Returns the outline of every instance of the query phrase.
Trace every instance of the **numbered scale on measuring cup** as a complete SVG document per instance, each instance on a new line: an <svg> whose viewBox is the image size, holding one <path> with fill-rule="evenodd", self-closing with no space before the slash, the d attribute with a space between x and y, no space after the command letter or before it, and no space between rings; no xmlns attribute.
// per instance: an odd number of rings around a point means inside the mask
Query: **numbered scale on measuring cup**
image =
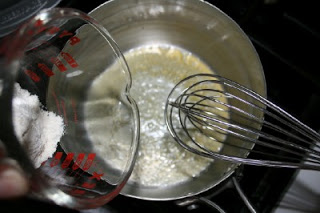
<svg viewBox="0 0 320 213"><path fill-rule="evenodd" d="M12 131L2 132L1 139L9 153L21 164L26 160L32 163L34 169L31 173L33 192L56 203L74 208L91 208L99 206L107 202L119 193L129 177L135 161L138 146L139 128L138 110L134 100L130 97L131 77L125 61L116 44L105 29L85 14L75 10L55 8L48 10L43 10L22 27L15 35L5 38L0 49L6 73L2 72L1 76L2 88L1 96L2 108L10 105L10 111L8 120L12 125ZM18 150L20 147L27 156L24 160L20 155L15 157L13 149ZM13 146L7 141L13 134L19 143ZM40 182L46 182L45 187L40 187Z"/></svg>

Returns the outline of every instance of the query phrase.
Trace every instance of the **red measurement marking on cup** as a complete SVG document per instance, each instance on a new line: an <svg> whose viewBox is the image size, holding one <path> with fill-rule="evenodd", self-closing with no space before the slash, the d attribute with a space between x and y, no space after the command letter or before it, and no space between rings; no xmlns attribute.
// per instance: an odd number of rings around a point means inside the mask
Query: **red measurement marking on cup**
<svg viewBox="0 0 320 213"><path fill-rule="evenodd" d="M79 153L72 167L72 170L76 170L79 168L80 168L84 171L86 171L92 167L90 166L92 166L96 156L96 153L91 153L87 154L87 158L82 167L81 166L81 165L83 162L86 155L85 153ZM62 152L56 152L50 163L50 167L54 167L58 165L61 161L63 154ZM71 152L69 153L68 153L66 157L60 166L64 169L68 167L71 163L74 158L75 154ZM100 176L102 175L97 173L93 176Z"/></svg>
<svg viewBox="0 0 320 213"><path fill-rule="evenodd" d="M47 32L47 33L52 35L59 32L60 30L60 28L58 27L52 26L54 27L49 28Z"/></svg>
<svg viewBox="0 0 320 213"><path fill-rule="evenodd" d="M72 170L76 170L80 167L85 156L85 153L80 153L80 155L79 153L75 162L72 167Z"/></svg>
<svg viewBox="0 0 320 213"><path fill-rule="evenodd" d="M28 35L32 35L43 31L48 30L45 32L51 35L52 35L62 30L59 27L53 26L49 28L46 27L41 19L39 19L35 21L34 26L36 28L35 30L29 29L27 32ZM59 38L63 38L67 36L72 36L70 39L70 44L73 45L79 42L81 40L77 37L72 35L74 34L66 30L64 30L59 34Z"/></svg>
<svg viewBox="0 0 320 213"><path fill-rule="evenodd" d="M34 72L31 70L25 70L25 74L26 74L35 82L39 82L40 81L40 77Z"/></svg>
<svg viewBox="0 0 320 213"><path fill-rule="evenodd" d="M90 153L90 155L89 153L86 161L82 169L85 171L87 171L91 166L96 156L96 154L94 153Z"/></svg>
<svg viewBox="0 0 320 213"><path fill-rule="evenodd" d="M91 175L85 172L90 168L92 169L96 169L97 164L95 160L96 156L96 153L89 153L87 154L83 153L79 153L77 156L72 152L65 154L62 152L56 152L54 156L50 161L46 161L42 163L42 167L46 162L48 162L53 171L50 172L50 176L53 177L66 175L69 171L73 171L67 175L72 176L75 183L76 183L75 188L69 191L70 195L80 196L85 194L89 191L97 187L97 182L101 180L104 175L101 169L97 170L93 172L90 171ZM74 159L75 161L71 168L70 166ZM66 173L66 168L69 168ZM86 161L84 162L85 157ZM82 175L85 173L85 176ZM77 169L81 168L81 170Z"/></svg>
<svg viewBox="0 0 320 213"><path fill-rule="evenodd" d="M58 68L60 72L65 72L67 69L61 61L56 57L53 57L49 60L54 64L55 64L57 68Z"/></svg>
<svg viewBox="0 0 320 213"><path fill-rule="evenodd" d="M93 189L96 185L96 183L93 183L85 182L80 186L87 189Z"/></svg>
<svg viewBox="0 0 320 213"><path fill-rule="evenodd" d="M54 92L56 91L52 91L51 94L55 102L55 104L57 108L57 113L58 115L62 115L64 119L65 125L68 125L69 120L74 122L75 124L78 123L77 104L75 100L73 99L64 101L63 99L59 100L58 95ZM68 110L71 110L73 110L72 111L68 113ZM68 114L73 116L70 116L68 119ZM71 106L71 109L70 108Z"/></svg>
<svg viewBox="0 0 320 213"><path fill-rule="evenodd" d="M61 100L60 103L63 113L64 121L65 125L68 125L68 120L67 115L66 108L64 100Z"/></svg>
<svg viewBox="0 0 320 213"><path fill-rule="evenodd" d="M43 20L39 19L34 22L34 29L31 29L27 30L27 35L31 36L38 33L43 32L48 33L46 34L52 35L57 34L57 37L61 39L64 38L68 37L69 43L72 46L80 42L80 39L71 32L67 30L62 30L61 28L54 26L49 27L45 26ZM74 68L78 67L78 63L76 61L71 55L71 54L65 52L61 52L60 55L72 68ZM58 57L51 57L50 60L58 69L61 73L67 71L67 68ZM39 63L38 66L42 72L43 72L49 77L53 76L54 74L52 70L46 65L43 63ZM29 69L24 72L35 82L39 82L41 80L39 76L32 70ZM3 44L0 51L5 53L8 48L5 46ZM51 44L47 41L43 41L41 45L44 44L50 45ZM37 50L37 48L41 46L39 45L38 46L33 48L32 50ZM41 53L40 55L44 55L48 52L46 50L43 54ZM50 48L47 50L50 51Z"/></svg>
<svg viewBox="0 0 320 213"><path fill-rule="evenodd" d="M79 41L80 43L80 39L76 36L74 36L69 39L70 43L72 46L78 43Z"/></svg>
<svg viewBox="0 0 320 213"><path fill-rule="evenodd" d="M72 36L73 34L66 30L63 30L59 36L59 38L62 38L68 36Z"/></svg>
<svg viewBox="0 0 320 213"><path fill-rule="evenodd" d="M36 28L35 34L36 33L38 33L43 31L47 29L46 28L43 24L43 21L39 19L37 20L36 20L34 25Z"/></svg>
<svg viewBox="0 0 320 213"><path fill-rule="evenodd" d="M93 172L92 176L88 179L92 179L101 180L101 178L104 174L105 173L101 173Z"/></svg>
<svg viewBox="0 0 320 213"><path fill-rule="evenodd" d="M92 167L92 165L97 165L93 163L95 159L96 155L95 153L89 153L86 160L83 165L84 166L81 166L85 158L86 154L84 153L79 153L76 159L71 168L69 175L75 177L81 177L81 175ZM72 160L74 160L75 154L71 152L67 154L67 155L63 161L62 160L63 153L61 152L57 152L52 159L50 163L50 168L54 167L58 173L62 171L59 171L57 165L62 162L61 166L59 166L63 169L70 168L69 166L71 165ZM99 169L99 172L93 172L92 176L88 179L91 180L101 180L101 177L105 174L100 171ZM81 168L81 170L77 169Z"/></svg>
<svg viewBox="0 0 320 213"><path fill-rule="evenodd" d="M62 152L57 152L54 157L51 161L50 163L50 167L54 167L59 164L61 158L63 154Z"/></svg>
<svg viewBox="0 0 320 213"><path fill-rule="evenodd" d="M73 110L73 114L74 122L77 123L78 122L77 109L76 110L77 106L76 108L76 103L72 98L71 102L72 110Z"/></svg>
<svg viewBox="0 0 320 213"><path fill-rule="evenodd" d="M55 101L58 112L59 116L61 113L59 101L55 92L53 91L52 90L52 95Z"/></svg>
<svg viewBox="0 0 320 213"><path fill-rule="evenodd" d="M71 163L73 159L74 155L74 153L68 153L65 159L61 165L61 168L64 169L68 167Z"/></svg>
<svg viewBox="0 0 320 213"><path fill-rule="evenodd" d="M54 75L53 71L46 65L42 63L38 63L38 67L49 77L53 75Z"/></svg>
<svg viewBox="0 0 320 213"><path fill-rule="evenodd" d="M96 183L94 181L93 183L89 182L85 182L83 183L79 186L85 189L92 189L96 187ZM75 195L82 195L86 193L86 191L85 190L77 189L73 189L70 193L70 194Z"/></svg>
<svg viewBox="0 0 320 213"><path fill-rule="evenodd" d="M35 22L34 26L36 27L40 27L43 26L43 21L39 19L38 18Z"/></svg>
<svg viewBox="0 0 320 213"><path fill-rule="evenodd" d="M76 61L69 53L65 52L61 52L60 54L67 63L73 68L74 68L78 67L78 63ZM50 60L58 69L61 72L63 72L67 71L67 68L58 57L51 57ZM46 74L46 76L50 77L54 76L54 72L45 64L43 63L39 63L37 64L39 69ZM39 76L33 71L29 69L28 68L25 72L34 82L38 82L41 80Z"/></svg>
<svg viewBox="0 0 320 213"><path fill-rule="evenodd" d="M61 52L61 56L65 59L70 66L74 68L77 67L78 67L78 65L74 58L68 53L66 52Z"/></svg>
<svg viewBox="0 0 320 213"><path fill-rule="evenodd" d="M81 195L85 194L85 191L83 190L78 189L74 189L69 193L72 195Z"/></svg>

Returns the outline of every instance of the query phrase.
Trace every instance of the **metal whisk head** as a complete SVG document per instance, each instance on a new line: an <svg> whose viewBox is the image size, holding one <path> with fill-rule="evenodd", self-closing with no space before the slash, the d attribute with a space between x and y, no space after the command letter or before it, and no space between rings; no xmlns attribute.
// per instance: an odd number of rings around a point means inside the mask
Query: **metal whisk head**
<svg viewBox="0 0 320 213"><path fill-rule="evenodd" d="M172 90L167 99L165 110L165 114L166 124L170 133L176 141L186 149L194 153L207 157L215 159L225 160L238 163L261 166L295 168L303 169L320 170L320 144L320 135L309 127L273 103L251 90L231 80L212 74L196 74L188 77L179 82Z"/></svg>

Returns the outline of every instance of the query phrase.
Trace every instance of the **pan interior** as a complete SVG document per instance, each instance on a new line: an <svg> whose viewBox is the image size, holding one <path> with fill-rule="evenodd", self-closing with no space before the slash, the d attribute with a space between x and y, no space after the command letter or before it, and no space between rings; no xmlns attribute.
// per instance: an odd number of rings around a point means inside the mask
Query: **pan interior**
<svg viewBox="0 0 320 213"><path fill-rule="evenodd" d="M265 81L263 72L260 61L252 45L249 40L240 28L226 15L216 8L206 3L196 0L185 1L181 0L174 1L162 0L152 1L154 0L128 0L126 1L116 0L107 3L94 10L90 15L97 19L100 23L104 25L118 44L122 52L128 57L131 51L146 47L155 47L160 46L175 47L190 53L195 56L209 68L219 75L238 82L255 91L262 95L265 95ZM215 160L200 171L200 175L195 175L184 181L178 181L174 184L143 184L131 178L124 188L121 193L128 196L149 200L169 200L181 198L201 193L215 186L229 176L233 172L237 165L228 162ZM135 77L133 72L133 89L134 91ZM140 108L140 114L144 112ZM132 70L129 62L129 68ZM136 75L142 78L142 75ZM245 156L246 152L241 154Z"/></svg>

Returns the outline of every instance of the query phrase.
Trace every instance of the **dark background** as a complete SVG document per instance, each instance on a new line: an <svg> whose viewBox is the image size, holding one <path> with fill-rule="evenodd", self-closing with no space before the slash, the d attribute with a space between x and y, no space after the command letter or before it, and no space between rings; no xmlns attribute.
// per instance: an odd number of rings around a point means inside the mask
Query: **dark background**
<svg viewBox="0 0 320 213"><path fill-rule="evenodd" d="M210 0L211 3L219 8L235 20L249 37L259 54L266 75L268 99L274 102L313 128L319 131L320 123L320 73L319 64L320 36L319 13L316 6L316 1L305 1L297 0L293 1L279 0ZM249 166L244 166L237 177L245 193L259 212L271 212L273 207L277 205L296 174L294 170L285 169L260 168ZM104 212L137 212L141 211L164 212L213 212L203 204L186 207L179 207L173 202L159 202L143 201L124 197L120 195L99 211ZM229 187L228 181L211 191L212 200L221 206L227 212L235 213L248 212L234 188ZM37 209L48 212L74 212L70 210L24 198L16 200L6 201L0 201L2 207L1 212L12 212L24 210L32 211ZM58 6L77 8L87 13L105 1L99 0L80 1L76 0L62 0Z"/></svg>

